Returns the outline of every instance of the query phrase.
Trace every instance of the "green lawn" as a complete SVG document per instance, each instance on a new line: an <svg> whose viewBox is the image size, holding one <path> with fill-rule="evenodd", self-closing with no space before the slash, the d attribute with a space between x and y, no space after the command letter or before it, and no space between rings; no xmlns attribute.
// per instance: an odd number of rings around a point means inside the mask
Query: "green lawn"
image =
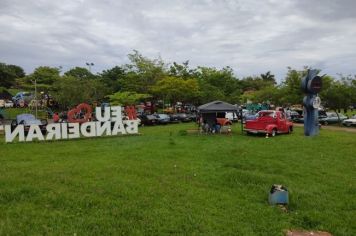
<svg viewBox="0 0 356 236"><path fill-rule="evenodd" d="M192 128L194 124L179 124L175 125L140 128L141 136L111 137L54 142L6 144L0 137L0 235L143 235L281 235L285 229L307 229L328 231L335 235L356 235L356 134L323 130L319 137L305 138L299 128L291 135L283 135L267 139L262 136L249 136L237 134L230 136L185 134L182 130ZM288 213L267 204L268 192L273 183L281 183L288 187L290 192L290 203Z"/></svg>

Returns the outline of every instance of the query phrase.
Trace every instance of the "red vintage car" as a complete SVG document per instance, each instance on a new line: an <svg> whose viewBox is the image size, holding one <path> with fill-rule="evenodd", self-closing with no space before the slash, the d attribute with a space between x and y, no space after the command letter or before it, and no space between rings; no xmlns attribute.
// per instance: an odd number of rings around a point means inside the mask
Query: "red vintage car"
<svg viewBox="0 0 356 236"><path fill-rule="evenodd" d="M264 133L273 137L274 136L278 133L291 133L293 130L293 123L289 121L288 120L284 112L280 111L266 110L265 110L258 112L258 113L255 120L247 120L245 126L244 130L248 133Z"/></svg>

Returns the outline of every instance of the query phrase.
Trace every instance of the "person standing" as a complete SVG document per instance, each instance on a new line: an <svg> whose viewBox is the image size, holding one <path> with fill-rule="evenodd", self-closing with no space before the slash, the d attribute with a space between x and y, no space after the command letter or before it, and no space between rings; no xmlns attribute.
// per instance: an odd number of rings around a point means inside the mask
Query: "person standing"
<svg viewBox="0 0 356 236"><path fill-rule="evenodd" d="M60 118L57 112L56 111L53 115L53 121L54 123L58 123Z"/></svg>

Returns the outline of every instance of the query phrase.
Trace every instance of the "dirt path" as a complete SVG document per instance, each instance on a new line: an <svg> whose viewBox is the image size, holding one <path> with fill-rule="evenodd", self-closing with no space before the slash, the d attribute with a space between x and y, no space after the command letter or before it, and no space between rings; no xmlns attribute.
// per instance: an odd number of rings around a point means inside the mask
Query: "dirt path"
<svg viewBox="0 0 356 236"><path fill-rule="evenodd" d="M332 130L343 131L356 133L356 128L352 127L346 127L330 126L326 126L322 125L321 128L321 129ZM302 127L305 125L301 124L294 123L294 126L298 127Z"/></svg>

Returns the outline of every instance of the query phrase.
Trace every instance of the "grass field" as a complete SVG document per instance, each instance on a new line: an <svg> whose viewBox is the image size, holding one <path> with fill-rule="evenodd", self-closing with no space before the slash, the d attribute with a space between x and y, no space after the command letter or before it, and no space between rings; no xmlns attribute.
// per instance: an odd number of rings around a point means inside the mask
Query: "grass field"
<svg viewBox="0 0 356 236"><path fill-rule="evenodd" d="M301 229L324 230L336 235L356 235L356 134L350 133L322 130L319 137L305 138L300 127L291 135L283 135L267 139L262 136L247 136L236 133L232 136L187 134L181 131L192 128L193 124L174 125L140 128L141 136L111 137L54 142L5 144L0 137L0 235L147 235L282 235L285 229ZM279 208L268 205L268 191L274 182L287 186L290 192L289 212L284 212Z"/></svg>

